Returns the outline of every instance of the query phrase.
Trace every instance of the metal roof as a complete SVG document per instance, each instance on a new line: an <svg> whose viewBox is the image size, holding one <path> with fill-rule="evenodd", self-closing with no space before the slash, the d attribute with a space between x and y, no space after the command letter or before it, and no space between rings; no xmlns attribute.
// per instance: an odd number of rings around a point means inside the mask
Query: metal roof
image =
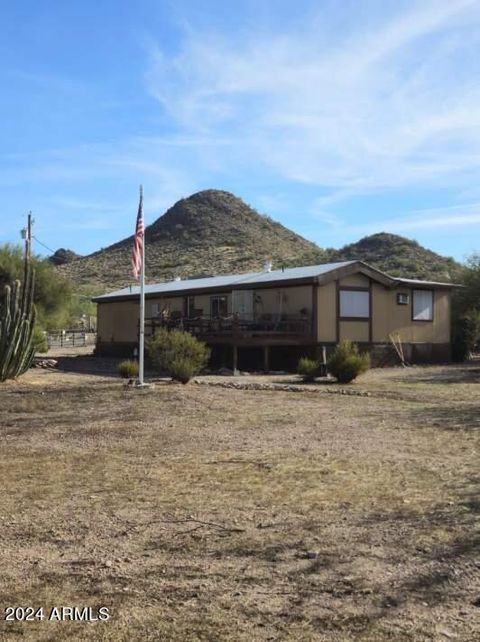
<svg viewBox="0 0 480 642"><path fill-rule="evenodd" d="M185 293L189 291L210 290L232 289L265 284L297 281L301 283L326 275L339 269L358 264L359 270L392 287L401 285L420 286L436 288L449 288L462 287L455 284L393 277L361 261L346 261L325 264L249 273L170 281L145 285L145 295L149 296ZM99 302L120 299L137 298L140 293L140 286L130 286L113 292L95 297L92 301Z"/></svg>
<svg viewBox="0 0 480 642"><path fill-rule="evenodd" d="M145 294L149 295L175 293L183 291L226 287L231 288L238 286L253 285L267 283L307 279L323 275L340 268L357 263L357 261L348 261L309 266L290 268L279 270L256 272L232 275L224 275L204 278L181 280L174 280L166 282L145 285ZM94 298L93 301L102 301L114 298L134 297L140 294L140 286L128 287L103 295Z"/></svg>

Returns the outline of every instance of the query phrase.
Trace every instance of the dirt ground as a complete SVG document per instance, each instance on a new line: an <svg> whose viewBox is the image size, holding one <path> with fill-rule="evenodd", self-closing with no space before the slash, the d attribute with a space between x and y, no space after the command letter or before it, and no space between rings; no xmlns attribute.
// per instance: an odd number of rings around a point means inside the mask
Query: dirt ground
<svg viewBox="0 0 480 642"><path fill-rule="evenodd" d="M186 386L157 381L149 390L135 391L113 375L113 362L64 353L57 371L30 370L20 381L0 385L0 540L2 621L8 606L43 608L46 617L54 606L109 608L110 620L86 623L67 621L0 622L1 640L55 640L290 641L472 641L480 639L480 501L479 492L480 364L371 371L349 388L371 396L343 395L336 384L321 383L304 391L226 389L192 383ZM296 376L279 375L274 377L239 377L234 380L297 383Z"/></svg>

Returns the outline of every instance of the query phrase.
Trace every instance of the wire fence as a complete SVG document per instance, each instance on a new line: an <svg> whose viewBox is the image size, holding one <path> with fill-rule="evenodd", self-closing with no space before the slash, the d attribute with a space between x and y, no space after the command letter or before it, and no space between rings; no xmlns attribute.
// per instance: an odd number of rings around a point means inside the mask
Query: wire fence
<svg viewBox="0 0 480 642"><path fill-rule="evenodd" d="M48 348L59 347L82 347L95 344L95 334L87 332L83 330L59 330L57 331L51 331L47 333L47 338Z"/></svg>

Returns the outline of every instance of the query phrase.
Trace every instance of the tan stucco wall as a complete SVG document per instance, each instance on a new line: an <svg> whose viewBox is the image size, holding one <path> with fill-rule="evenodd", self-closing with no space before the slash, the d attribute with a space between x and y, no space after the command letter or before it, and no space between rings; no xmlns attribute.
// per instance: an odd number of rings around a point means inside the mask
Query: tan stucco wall
<svg viewBox="0 0 480 642"><path fill-rule="evenodd" d="M105 342L134 342L138 340L138 325L139 311L138 302L132 301L101 303L97 305L97 329L98 341Z"/></svg>
<svg viewBox="0 0 480 642"><path fill-rule="evenodd" d="M399 333L402 341L406 343L450 343L450 294L448 290L434 290L434 322L411 321L411 309L413 297L411 288L389 289L378 283L372 283L372 299L371 303L372 325L372 342L388 342L390 333ZM318 342L333 342L337 341L336 330L336 288L335 281L318 287L317 293L318 307ZM340 340L346 338L356 341L369 342L369 322L365 321L342 321L339 325ZM369 287L369 279L363 275L358 274L342 279L339 283L340 287ZM407 292L411 298L408 306L397 305L397 292Z"/></svg>
<svg viewBox="0 0 480 642"><path fill-rule="evenodd" d="M331 282L317 288L317 311L318 316L317 320L318 330L318 342L336 342L336 286L335 282Z"/></svg>
<svg viewBox="0 0 480 642"><path fill-rule="evenodd" d="M368 321L341 321L339 327L340 340L347 339L357 342L369 342L369 325Z"/></svg>
<svg viewBox="0 0 480 642"><path fill-rule="evenodd" d="M342 278L339 282L339 287L360 287L369 288L369 278L362 274L355 274Z"/></svg>
<svg viewBox="0 0 480 642"><path fill-rule="evenodd" d="M373 312L372 333L374 342L388 342L390 333L399 333L402 341L406 343L410 342L445 343L450 342L450 294L448 290L434 290L434 313L432 322L411 321L413 296L411 288L400 288L396 290L387 289L378 284L373 284L372 295L372 306ZM398 305L396 301L397 292L407 292L410 296L409 305Z"/></svg>

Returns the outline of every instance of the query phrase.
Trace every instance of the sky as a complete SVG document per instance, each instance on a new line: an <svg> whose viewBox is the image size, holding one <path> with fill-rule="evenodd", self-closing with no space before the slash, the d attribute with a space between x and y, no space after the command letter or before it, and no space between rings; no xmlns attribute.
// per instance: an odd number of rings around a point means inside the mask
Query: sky
<svg viewBox="0 0 480 642"><path fill-rule="evenodd" d="M0 188L2 195L0 242L19 242L27 211L33 211L35 238L51 249L66 247L84 255L133 234L140 182L144 186L146 224L153 222L176 201L204 188L229 190L257 209L324 247L339 247L381 230L407 236L440 253L463 260L480 246L480 0L211 0L4 0L0 6ZM35 241L35 252L51 253Z"/></svg>

